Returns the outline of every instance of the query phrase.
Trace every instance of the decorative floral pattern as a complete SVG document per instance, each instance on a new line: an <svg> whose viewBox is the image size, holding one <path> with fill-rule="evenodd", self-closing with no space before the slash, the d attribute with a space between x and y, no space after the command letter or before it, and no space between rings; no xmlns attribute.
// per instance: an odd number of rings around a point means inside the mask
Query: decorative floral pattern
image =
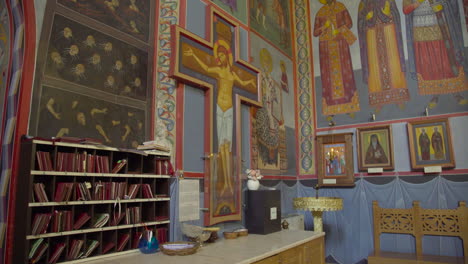
<svg viewBox="0 0 468 264"><path fill-rule="evenodd" d="M309 18L307 10L307 5L308 1L300 0L295 0L293 4L294 16L295 45L297 69L297 74L296 85L298 88L297 93L298 104L296 105L298 114L297 119L298 124L297 131L299 143L299 153L300 165L299 174L314 174L315 170L314 158L312 154L314 149L314 122L313 117L316 115L312 112L314 108L312 102L313 98L311 77L313 74L311 67L311 46L309 37L310 33Z"/></svg>

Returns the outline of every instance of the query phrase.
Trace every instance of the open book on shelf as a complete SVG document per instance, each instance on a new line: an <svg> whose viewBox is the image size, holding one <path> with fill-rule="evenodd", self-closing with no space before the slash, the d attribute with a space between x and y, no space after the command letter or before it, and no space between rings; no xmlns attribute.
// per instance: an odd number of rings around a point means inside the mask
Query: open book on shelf
<svg viewBox="0 0 468 264"><path fill-rule="evenodd" d="M96 214L94 217L92 223L93 221L92 227L95 228L100 228L104 226L109 220L109 214L107 213L103 213L99 214Z"/></svg>

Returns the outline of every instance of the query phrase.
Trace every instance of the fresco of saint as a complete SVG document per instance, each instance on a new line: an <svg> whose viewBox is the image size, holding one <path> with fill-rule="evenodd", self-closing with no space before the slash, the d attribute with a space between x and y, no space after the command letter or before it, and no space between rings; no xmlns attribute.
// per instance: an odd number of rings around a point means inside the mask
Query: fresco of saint
<svg viewBox="0 0 468 264"><path fill-rule="evenodd" d="M434 95L429 104L429 108L434 108L438 102L438 95L443 94L454 93L456 99L459 104L467 104L468 100L464 99L459 93L468 90L467 82L464 70L463 38L462 37L461 21L459 12L458 1L420 0L403 0L403 11L406 15L406 24L409 61L410 70L418 82L419 94L424 95Z"/></svg>
<svg viewBox="0 0 468 264"><path fill-rule="evenodd" d="M313 35L319 38L320 67L322 84L322 109L323 115L330 116L338 114L349 114L353 116L355 112L360 110L358 94L355 83L349 46L355 42L356 38L350 30L353 24L349 13L345 5L335 0L319 0L323 5L316 14Z"/></svg>
<svg viewBox="0 0 468 264"><path fill-rule="evenodd" d="M281 83L277 81L273 78L273 58L271 54L266 48L261 49L259 54L261 67L260 66L261 74L262 101L264 107L258 110L255 115L256 123L256 131L258 140L259 156L259 168L266 169L287 169L286 153L280 153L280 146L285 146L285 132L284 119L282 105L283 98L282 95Z"/></svg>
<svg viewBox="0 0 468 264"><path fill-rule="evenodd" d="M368 85L369 95L369 105L376 108L378 112L382 106L386 104L390 104L399 103L402 109L404 106L403 102L410 100L405 77L405 60L404 56L400 17L396 4L394 0L361 0L359 7L358 20L358 27L363 80Z"/></svg>

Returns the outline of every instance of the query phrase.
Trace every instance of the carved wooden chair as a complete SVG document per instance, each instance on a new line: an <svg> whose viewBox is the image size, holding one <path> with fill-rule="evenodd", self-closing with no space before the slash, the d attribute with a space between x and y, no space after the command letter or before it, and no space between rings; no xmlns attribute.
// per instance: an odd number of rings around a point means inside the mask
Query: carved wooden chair
<svg viewBox="0 0 468 264"><path fill-rule="evenodd" d="M369 256L368 263L373 264L401 263L406 264L445 264L449 263L468 264L468 209L465 201L460 201L458 209L425 209L421 208L418 201L413 201L413 207L408 209L380 208L377 201L373 201L374 239L374 254ZM424 255L422 248L422 237L425 235L448 236L454 236L462 239L464 252L464 257L437 256L431 255ZM416 246L416 254L389 252L384 252L380 250L380 233L388 233L409 234L415 236Z"/></svg>

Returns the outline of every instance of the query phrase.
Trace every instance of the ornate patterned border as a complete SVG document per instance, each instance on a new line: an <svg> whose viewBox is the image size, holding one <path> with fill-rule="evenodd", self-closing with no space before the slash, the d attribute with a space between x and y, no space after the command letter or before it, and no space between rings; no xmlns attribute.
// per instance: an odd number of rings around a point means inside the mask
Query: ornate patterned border
<svg viewBox="0 0 468 264"><path fill-rule="evenodd" d="M313 76L312 61L312 49L310 39L310 22L308 1L304 0L294 0L293 4L294 16L294 33L295 39L294 43L295 47L296 69L297 79L296 77L297 97L296 111L297 115L297 134L299 146L298 152L299 160L299 175L315 174L315 165L314 158L312 154L314 149L314 124L315 111L314 106L313 81L310 76Z"/></svg>
<svg viewBox="0 0 468 264"><path fill-rule="evenodd" d="M156 69L155 73L156 112L158 119L155 123L155 132L162 131L167 131L165 137L172 147L172 153L174 153L176 145L176 84L175 80L169 77L169 70L171 62L171 25L178 24L179 19L180 1L176 0L160 0L156 10L160 11L157 15L157 22L159 26L155 40L156 44L155 57L155 65Z"/></svg>

